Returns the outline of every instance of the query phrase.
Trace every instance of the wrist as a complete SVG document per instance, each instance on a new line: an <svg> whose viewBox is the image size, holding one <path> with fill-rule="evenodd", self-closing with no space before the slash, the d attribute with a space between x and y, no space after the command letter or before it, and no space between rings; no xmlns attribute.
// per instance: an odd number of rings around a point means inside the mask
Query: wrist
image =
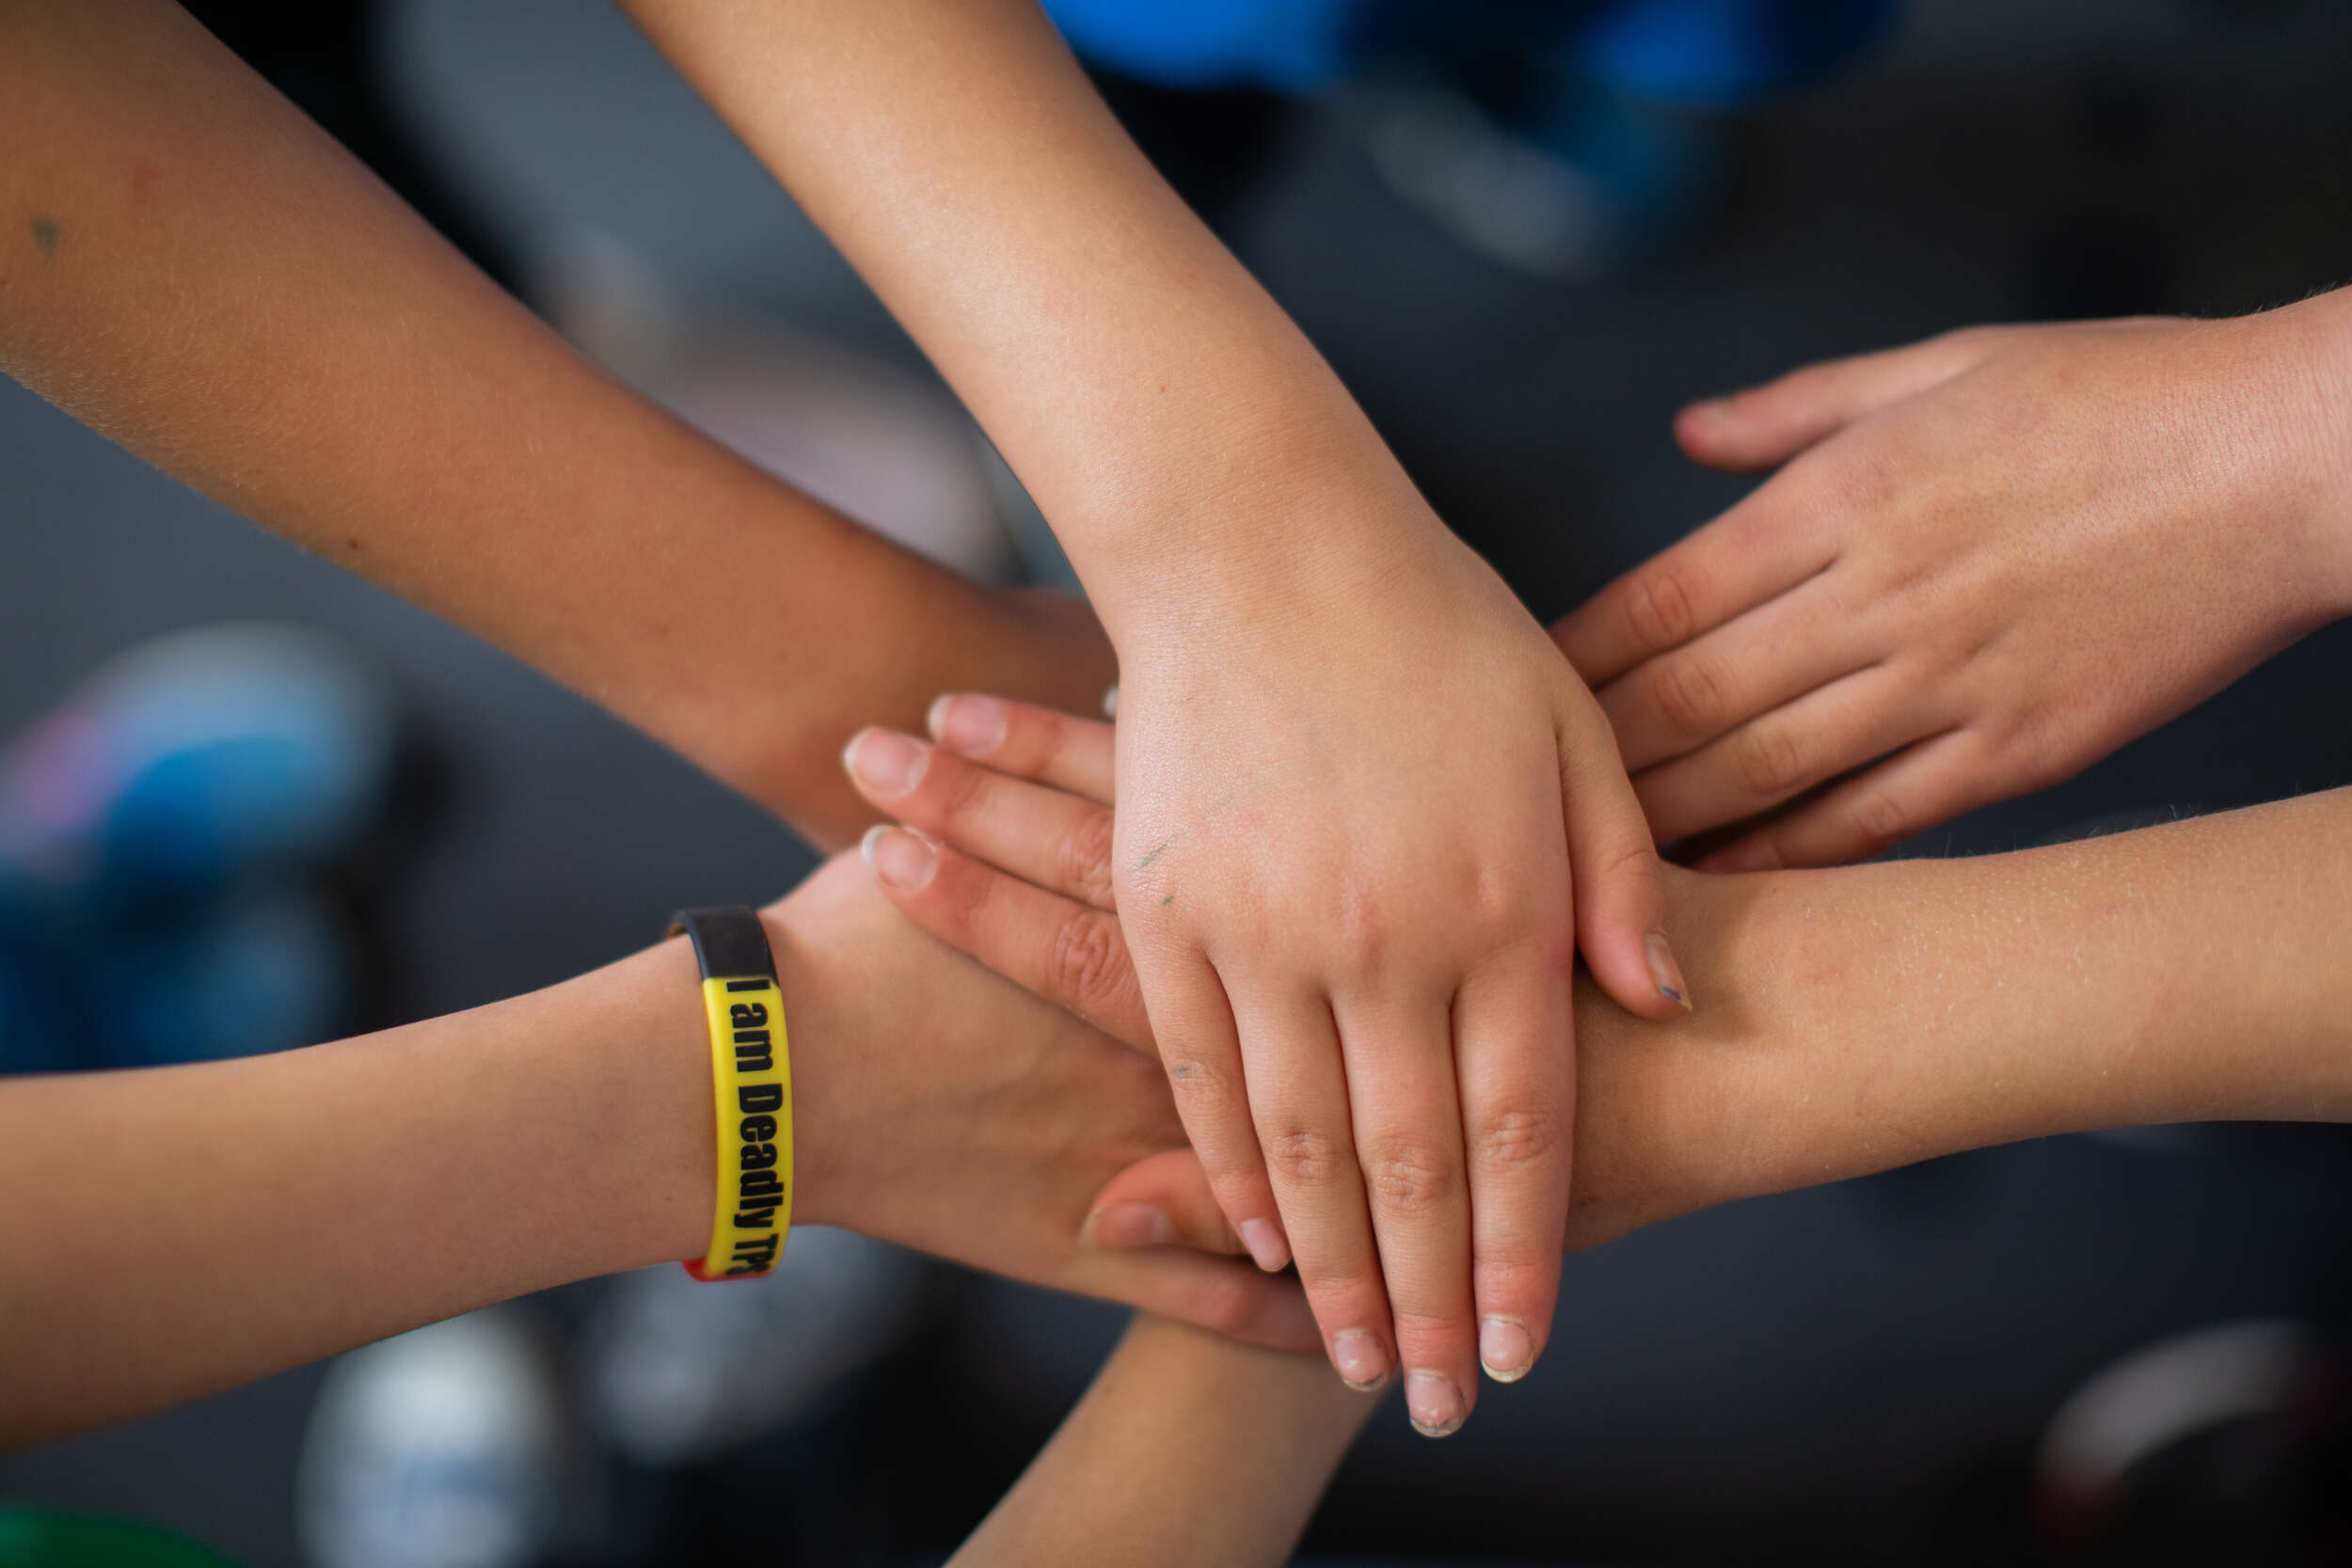
<svg viewBox="0 0 2352 1568"><path fill-rule="evenodd" d="M1324 407L1309 393L1294 392L1290 399L1236 397L1222 418L1101 487L1118 502L1116 515L1093 517L1091 507L1064 508L1056 522L1097 614L1124 660L1161 639L1189 641L1255 624L1277 625L1295 611L1344 597L1417 565L1445 532L1371 425L1351 403Z"/></svg>
<svg viewBox="0 0 2352 1568"><path fill-rule="evenodd" d="M2352 615L2352 289L2340 289L2255 318L2274 343L2280 368L2272 384L2279 389L2268 406L2279 410L2296 451L2285 492L2287 504L2298 508L2302 529L2300 558L2290 569L2313 601L2297 607L2312 626Z"/></svg>

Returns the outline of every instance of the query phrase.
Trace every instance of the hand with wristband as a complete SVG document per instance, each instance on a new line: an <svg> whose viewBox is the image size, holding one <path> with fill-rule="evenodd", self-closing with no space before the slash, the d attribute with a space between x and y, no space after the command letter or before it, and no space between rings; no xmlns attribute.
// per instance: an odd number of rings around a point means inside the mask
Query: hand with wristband
<svg viewBox="0 0 2352 1568"><path fill-rule="evenodd" d="M1089 1198L1122 1167L1183 1144L1182 1131L1154 1062L952 953L887 906L863 864L841 859L761 913L786 1029L755 1084L789 1085L789 1112L733 1104L723 1173L713 1142L712 1008L688 941L674 939L580 978L467 1013L277 1055L159 1069L0 1081L0 1446L31 1442L173 1403L487 1303L604 1273L677 1259L711 1263L714 1200L756 1218L772 1187L744 1181L746 1154L791 1193L790 1222L839 1226L1040 1284L1111 1297L1266 1344L1311 1349L1315 1331L1295 1286L1236 1260L1177 1250L1139 1255L1080 1243ZM723 1016L730 1069L740 1032ZM705 946L720 970L747 964Z"/></svg>

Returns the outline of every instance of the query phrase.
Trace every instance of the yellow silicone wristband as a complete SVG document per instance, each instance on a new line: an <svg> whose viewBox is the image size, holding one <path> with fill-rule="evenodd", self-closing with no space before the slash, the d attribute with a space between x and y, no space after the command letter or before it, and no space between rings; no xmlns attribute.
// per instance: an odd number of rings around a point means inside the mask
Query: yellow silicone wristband
<svg viewBox="0 0 2352 1568"><path fill-rule="evenodd" d="M755 1277L769 1273L782 1254L791 1217L793 1177L792 1111L787 1037L783 1000L764 930L755 911L745 908L683 911L673 927L692 936L703 976L702 990L711 1050L716 1161L711 1237L704 1258L683 1263L690 1275L700 1280Z"/></svg>

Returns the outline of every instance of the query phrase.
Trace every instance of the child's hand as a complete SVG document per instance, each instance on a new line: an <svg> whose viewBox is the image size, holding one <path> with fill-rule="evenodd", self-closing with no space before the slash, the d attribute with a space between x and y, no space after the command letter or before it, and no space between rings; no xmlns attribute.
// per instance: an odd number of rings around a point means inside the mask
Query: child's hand
<svg viewBox="0 0 2352 1568"><path fill-rule="evenodd" d="M1443 1435L1469 1414L1480 1364L1503 1380L1529 1370L1551 1320L1568 1188L1574 1091L1570 985L1578 947L1623 1002L1657 1017L1679 1013L1682 985L1665 952L1655 851L1597 707L1537 626L1489 570L1432 521L1419 535L1403 531L1363 577L1272 602L1249 593L1165 617L1130 615L1122 648L1113 891L1180 1113L1228 1219L1263 1268L1294 1259L1342 1374L1364 1384L1401 1369L1417 1426Z"/></svg>
<svg viewBox="0 0 2352 1568"><path fill-rule="evenodd" d="M1447 1433L1469 1413L1479 1362L1508 1378L1531 1366L1549 1324L1565 1216L1574 1107L1569 988L1578 931L1617 993L1653 1018L1681 1014L1653 974L1648 940L1663 927L1656 863L1595 705L1499 584L1468 554L1404 576L1418 600L1353 646L1313 637L1301 617L1215 643L1228 673L1207 686L1130 656L1121 689L1119 768L1160 808L1121 812L1111 841L1109 732L1073 748L1073 721L993 699L956 697L934 709L933 731L949 749L1019 771L1059 754L1060 782L1100 803L1030 791L992 819L991 775L908 738L871 731L851 745L851 768L876 802L917 827L952 832L970 816L1001 825L974 849L1124 909L1139 973L1151 950L1174 986L1150 1011L1186 1124L1239 1237L1263 1264L1295 1254L1334 1362L1351 1382L1375 1385L1403 1367L1417 1425ZM1085 996L1124 970L1083 940L1052 960L1071 971L1048 994ZM1086 1010L1132 1033L1140 994L1121 981ZM1449 640L1432 628L1466 579L1473 608ZM1165 711L1176 744L1156 754L1134 738ZM894 834L877 854L886 879L915 841ZM1334 670L1375 671L1360 690L1335 689Z"/></svg>
<svg viewBox="0 0 2352 1568"><path fill-rule="evenodd" d="M1597 691L1661 844L1741 822L1749 829L1701 863L1707 870L1823 864L1866 857L1974 807L2058 782L2199 701L2352 604L2344 540L2352 522L2352 301L2342 293L2234 322L2157 320L1980 329L1800 371L1756 390L1684 411L1676 435L1693 458L1723 468L1788 465L1739 506L1608 588L1554 628L1560 644ZM1772 818L1753 820L1830 780L1830 788Z"/></svg>

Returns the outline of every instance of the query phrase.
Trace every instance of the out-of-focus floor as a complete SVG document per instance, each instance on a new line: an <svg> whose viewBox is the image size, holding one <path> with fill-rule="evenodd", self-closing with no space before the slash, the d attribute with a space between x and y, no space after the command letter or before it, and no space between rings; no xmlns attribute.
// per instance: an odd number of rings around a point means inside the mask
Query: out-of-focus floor
<svg viewBox="0 0 2352 1568"><path fill-rule="evenodd" d="M1666 436L1677 404L1809 360L1981 321L2159 309L2222 313L2281 301L2341 279L2352 210L2352 11L2321 4L2242 8L2173 0L1925 0L1892 44L1840 80L1737 121L1724 214L1685 250L1629 277L1565 288L1500 273L1397 205L1325 117L1291 117L1227 224L1235 245L1330 356L1439 507L1547 616L1720 508L1744 486L1683 464ZM2352 1144L2329 1130L2236 1129L2182 1154L2085 1139L2035 1144L1691 1217L1568 1260L1554 1347L1534 1379L1488 1393L1463 1435L1430 1446L1384 1415L1345 1468L1312 1538L1327 1549L1459 1557L2012 1560L2029 1447L2057 1402L2107 1360L2168 1331L2254 1313L2343 1318L2352 1266ZM642 738L478 643L278 543L128 459L22 390L0 385L0 728L30 717L81 669L150 632L224 617L265 615L329 625L384 660L450 768L444 816L389 908L402 1013L425 1016L553 980L635 946L679 903L770 895L810 863L780 828ZM909 351L785 203L611 13L540 0L416 0L396 11L394 58L424 140L523 267L585 232L614 237L685 292L906 363ZM885 1383L868 1431L902 1545L951 1540L1018 1469L1109 1342L1117 1314L999 1284L970 1284ZM2118 811L2218 807L2352 782L2352 630L2339 627L2069 784L1931 834L1932 852L2005 849ZM137 1512L176 1523L262 1568L298 1560L290 1523L292 1451L316 1375L309 1370L111 1432L0 1461L0 1496Z"/></svg>

